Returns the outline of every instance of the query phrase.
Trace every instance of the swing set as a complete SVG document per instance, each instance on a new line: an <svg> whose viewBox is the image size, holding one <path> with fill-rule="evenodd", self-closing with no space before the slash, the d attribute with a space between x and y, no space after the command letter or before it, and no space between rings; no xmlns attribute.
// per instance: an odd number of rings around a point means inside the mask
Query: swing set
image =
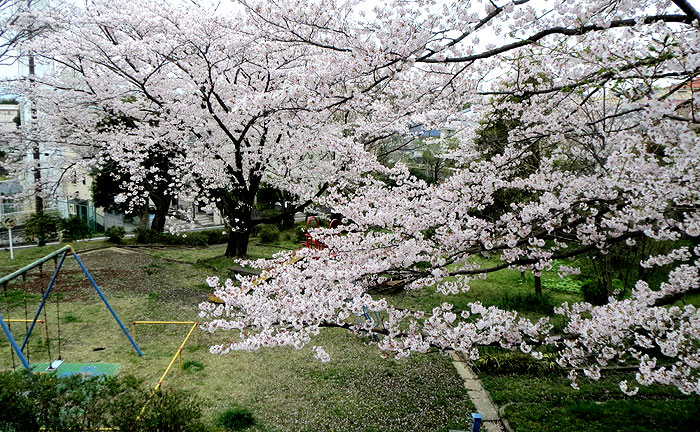
<svg viewBox="0 0 700 432"><path fill-rule="evenodd" d="M33 371L56 371L61 365L65 368L70 365L64 365L61 353L60 306L60 295L55 295L58 348L58 358L53 362L48 336L46 304L55 286L56 280L66 258L70 254L75 260L139 356L143 355L137 344L129 333L76 253L72 246L68 245L39 259L28 265L0 279L0 286L2 287L6 303L6 314L10 312L7 287L9 282L18 278L26 281L27 272L38 267L40 285L43 292L42 299L32 318L29 318L26 296L23 295L25 319L19 320L5 319L0 312L0 325L9 342L13 369L16 369L15 354L30 375ZM37 322L44 326L43 338L49 360L49 364L43 368L44 364L38 363L32 366L29 360L30 355L28 342ZM76 372L101 372L97 369L104 369L101 373L114 373L117 365L104 365L108 368L101 367L96 364L79 363L67 368ZM14 322L25 322L25 337L20 345L12 335L10 324ZM45 290L43 290L43 264L50 260L54 260L54 272ZM43 310L44 320L39 319Z"/></svg>

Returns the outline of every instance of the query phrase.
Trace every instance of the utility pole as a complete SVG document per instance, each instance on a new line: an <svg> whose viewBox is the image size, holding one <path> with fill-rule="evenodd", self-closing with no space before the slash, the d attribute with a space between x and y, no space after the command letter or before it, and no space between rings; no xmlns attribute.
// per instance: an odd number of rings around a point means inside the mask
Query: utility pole
<svg viewBox="0 0 700 432"><path fill-rule="evenodd" d="M34 162L34 166L35 198L35 210L37 214L42 214L44 209L44 204L42 196L41 177L41 154L39 142L35 139L32 143L32 154ZM35 57L32 51L29 51L28 58L28 76L31 90L35 88ZM33 100L30 97L29 102L30 106L29 115L29 122L26 123L27 127L34 128L34 123L37 117L36 112L36 107ZM32 0L27 0L27 9L29 10L32 6ZM31 37L34 29L29 29L28 36ZM30 136L34 132L30 129Z"/></svg>
<svg viewBox="0 0 700 432"><path fill-rule="evenodd" d="M41 182L41 163L40 159L41 155L40 149L38 141L34 140L33 143L34 175L35 189L35 210L37 214L42 214L44 207L43 199L41 195L42 191ZM33 88L35 81L35 60L34 56L31 52L29 53L28 62L30 87ZM29 126L34 127L33 123L36 118L36 108L32 100L30 98L30 119Z"/></svg>
<svg viewBox="0 0 700 432"><path fill-rule="evenodd" d="M41 196L41 150L39 147L39 142L35 140L33 143L32 154L34 158L34 199L37 214L40 214L44 212L44 200ZM34 55L30 51L29 56L29 82L31 87L34 87L35 68L34 63ZM36 107L31 99L29 102L29 126L34 127L33 123L36 118Z"/></svg>

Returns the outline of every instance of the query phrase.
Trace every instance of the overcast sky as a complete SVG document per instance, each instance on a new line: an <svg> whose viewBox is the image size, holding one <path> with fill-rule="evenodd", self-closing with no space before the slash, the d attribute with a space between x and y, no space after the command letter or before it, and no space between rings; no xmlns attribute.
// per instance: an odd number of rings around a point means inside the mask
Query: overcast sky
<svg viewBox="0 0 700 432"><path fill-rule="evenodd" d="M19 65L16 63L11 65L0 65L0 79L4 79L18 77L20 72ZM372 4L376 4L380 0L367 0L364 4L368 10L371 9ZM690 4L697 9L700 9L700 0L689 0ZM226 0L222 0L219 7L227 8L232 2ZM216 0L211 0L214 2ZM536 0L541 1L543 0Z"/></svg>

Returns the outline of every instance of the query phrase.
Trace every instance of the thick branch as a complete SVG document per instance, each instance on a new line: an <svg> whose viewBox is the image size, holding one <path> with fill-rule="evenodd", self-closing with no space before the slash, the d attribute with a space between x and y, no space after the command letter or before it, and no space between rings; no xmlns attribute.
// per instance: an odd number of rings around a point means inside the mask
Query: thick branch
<svg viewBox="0 0 700 432"><path fill-rule="evenodd" d="M609 28L630 27L637 25L637 20L633 19L626 19L611 22L609 27L605 27L598 25L591 25L575 28L555 27L541 31L524 40L504 45L500 47L480 53L461 57L456 57L441 59L426 58L417 61L425 63L453 63L468 62L491 57L525 46L533 44L546 37L551 35L558 34L568 36L582 35L594 31L605 31ZM643 18L641 23L648 24L660 21L691 24L695 18L685 15L656 15Z"/></svg>

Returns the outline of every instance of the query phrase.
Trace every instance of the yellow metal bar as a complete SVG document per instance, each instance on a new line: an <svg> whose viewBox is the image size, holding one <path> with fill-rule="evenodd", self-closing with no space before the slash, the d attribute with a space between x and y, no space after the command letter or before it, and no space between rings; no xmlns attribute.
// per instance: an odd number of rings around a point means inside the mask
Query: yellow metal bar
<svg viewBox="0 0 700 432"><path fill-rule="evenodd" d="M174 363L181 355L182 350L184 346L194 331L197 327L198 323L195 321L192 326L190 330L170 362L168 366L156 385L154 390L158 390L161 386L163 381L169 372L172 367Z"/></svg>
<svg viewBox="0 0 700 432"><path fill-rule="evenodd" d="M42 339L45 346L47 342L48 333L47 330L47 325L45 321L43 320L39 320L35 321L38 322L42 324L43 330L42 335ZM34 320L26 319L4 319L5 322L9 322L26 323L31 322Z"/></svg>
<svg viewBox="0 0 700 432"><path fill-rule="evenodd" d="M183 368L182 353L180 350L179 355L179 373L182 374Z"/></svg>

